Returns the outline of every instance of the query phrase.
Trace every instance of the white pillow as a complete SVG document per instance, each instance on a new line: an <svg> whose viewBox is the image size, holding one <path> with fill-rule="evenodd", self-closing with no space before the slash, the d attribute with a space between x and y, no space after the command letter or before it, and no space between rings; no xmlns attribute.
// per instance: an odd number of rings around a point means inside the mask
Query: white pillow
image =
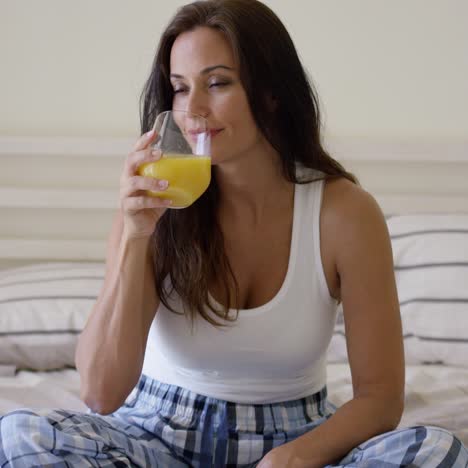
<svg viewBox="0 0 468 468"><path fill-rule="evenodd" d="M74 366L74 355L78 335L83 328L101 287L104 276L104 263L45 263L0 271L0 365L13 365L19 368L38 370L58 369L69 366Z"/></svg>
<svg viewBox="0 0 468 468"><path fill-rule="evenodd" d="M396 278L403 328L406 364L437 363L464 367L468 367L468 213L464 214L429 214L397 215L389 217L387 221L392 243ZM329 362L347 362L347 356L343 318L341 313L338 317L328 356Z"/></svg>

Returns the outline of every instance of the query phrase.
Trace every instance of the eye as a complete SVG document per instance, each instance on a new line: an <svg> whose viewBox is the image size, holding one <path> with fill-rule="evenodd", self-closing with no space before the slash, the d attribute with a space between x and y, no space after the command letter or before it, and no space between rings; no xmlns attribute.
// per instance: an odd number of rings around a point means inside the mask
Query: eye
<svg viewBox="0 0 468 468"><path fill-rule="evenodd" d="M186 88L179 87L181 88L175 88L173 91L174 94L179 94L183 92L186 92Z"/></svg>
<svg viewBox="0 0 468 468"><path fill-rule="evenodd" d="M209 85L210 88L215 87L220 87L228 85L230 83L224 82L214 82Z"/></svg>

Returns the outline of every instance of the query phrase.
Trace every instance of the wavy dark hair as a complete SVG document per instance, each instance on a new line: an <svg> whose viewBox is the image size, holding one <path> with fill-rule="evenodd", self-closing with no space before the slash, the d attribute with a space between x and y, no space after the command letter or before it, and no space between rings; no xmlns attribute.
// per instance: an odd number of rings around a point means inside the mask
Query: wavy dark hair
<svg viewBox="0 0 468 468"><path fill-rule="evenodd" d="M316 93L301 63L293 43L284 25L270 8L256 0L202 0L181 7L163 32L150 74L140 98L141 133L149 131L157 115L172 108L173 90L170 81L170 53L176 38L182 33L201 27L210 27L223 34L231 46L240 70L240 79L246 93L254 119L259 129L280 156L283 174L286 180L296 183L309 183L315 180L344 177L358 185L356 177L347 171L325 151L321 142L319 105ZM152 238L153 258L156 291L162 303L175 313L188 314L193 321L198 314L215 326L225 325L216 318L230 321L237 320L229 314L230 304L237 304L239 288L225 251L223 237L217 217L218 189L214 176L208 189L194 204L184 210L167 210L156 225ZM209 286L214 278L221 279L224 293L222 310L210 301ZM296 164L315 170L319 176L305 180L296 175ZM184 311L176 311L168 299L173 290L180 296ZM262 93L254 83L262 83ZM167 287L166 278L170 278L171 287ZM273 111L271 104L272 97L276 105Z"/></svg>

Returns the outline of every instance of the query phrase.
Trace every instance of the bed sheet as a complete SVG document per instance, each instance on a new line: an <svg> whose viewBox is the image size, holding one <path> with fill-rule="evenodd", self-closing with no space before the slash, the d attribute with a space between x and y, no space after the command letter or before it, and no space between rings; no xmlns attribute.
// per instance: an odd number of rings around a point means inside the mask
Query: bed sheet
<svg viewBox="0 0 468 468"><path fill-rule="evenodd" d="M0 371L0 415L18 408L60 408L69 409L75 411L86 411L86 407L79 397L79 373L74 369L65 369L58 371L36 372L38 371L20 371L15 374L14 370L9 373L4 365Z"/></svg>
<svg viewBox="0 0 468 468"><path fill-rule="evenodd" d="M400 428L415 425L435 425L449 430L459 437L468 448L468 369L434 365L416 365L406 367L406 400L404 414L400 423ZM35 408L61 408L77 411L86 411L86 407L79 397L79 375L75 369L67 369L59 371L40 372L22 371L15 373L3 367L0 371L0 414L22 407ZM328 369L328 391L330 401L339 407L353 396L350 371L348 364L329 364Z"/></svg>

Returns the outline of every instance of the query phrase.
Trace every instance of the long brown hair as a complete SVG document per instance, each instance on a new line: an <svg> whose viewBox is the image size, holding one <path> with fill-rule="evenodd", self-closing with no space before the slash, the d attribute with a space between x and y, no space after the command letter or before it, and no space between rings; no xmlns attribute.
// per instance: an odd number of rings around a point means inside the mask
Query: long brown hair
<svg viewBox="0 0 468 468"><path fill-rule="evenodd" d="M141 95L140 110L142 133L150 130L156 115L172 108L173 92L169 77L171 49L177 36L198 27L210 27L224 34L231 46L240 69L240 78L246 93L257 126L280 156L284 178L293 183L308 183L325 178L344 177L357 184L357 178L347 171L323 149L320 131L321 123L317 96L301 63L289 34L280 20L267 6L256 0L205 0L192 3L179 9L162 34L151 72ZM199 315L214 325L223 325L210 314L225 320L235 320L229 314L229 305L237 303L239 287L225 252L223 237L217 218L218 190L216 181L213 177L209 188L194 204L184 210L167 210L156 226L152 239L156 290L162 303L175 313L187 313L192 320ZM210 301L209 286L215 277L223 284L225 306L221 310ZM298 164L325 174L308 180L297 177L296 168ZM167 300L173 290L181 297L184 311L179 311ZM171 289L167 288L166 278L170 278ZM271 111L271 97L276 105ZM262 93L255 83L261 83Z"/></svg>

